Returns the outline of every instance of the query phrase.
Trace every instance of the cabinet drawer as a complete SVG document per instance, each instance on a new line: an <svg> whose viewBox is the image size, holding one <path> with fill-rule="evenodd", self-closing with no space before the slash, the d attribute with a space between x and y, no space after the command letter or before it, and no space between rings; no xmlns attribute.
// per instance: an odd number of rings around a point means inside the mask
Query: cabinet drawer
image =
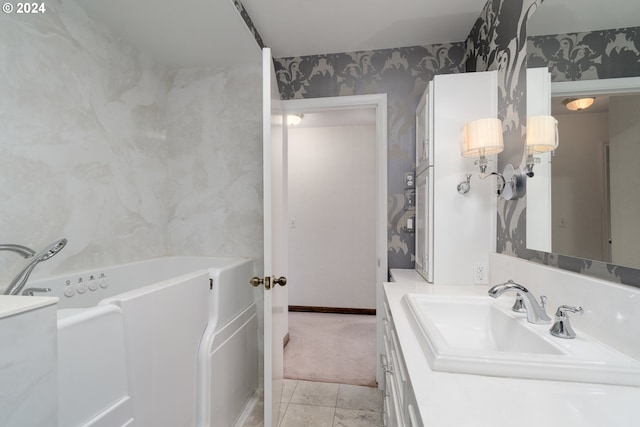
<svg viewBox="0 0 640 427"><path fill-rule="evenodd" d="M398 400L398 396L393 377L393 375L387 371L385 381L389 388L385 391L384 404L383 425L386 427L406 427L403 421L402 406Z"/></svg>
<svg viewBox="0 0 640 427"><path fill-rule="evenodd" d="M399 372L403 385L407 382L407 371L406 367L401 350L397 336L396 331L392 329L391 331L392 343L392 347L395 351L396 355L396 361L395 365Z"/></svg>

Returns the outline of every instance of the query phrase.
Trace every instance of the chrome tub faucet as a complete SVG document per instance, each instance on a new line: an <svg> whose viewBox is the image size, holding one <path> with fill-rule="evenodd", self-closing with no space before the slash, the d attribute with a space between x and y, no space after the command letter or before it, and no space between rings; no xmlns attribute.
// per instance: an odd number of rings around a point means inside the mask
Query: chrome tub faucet
<svg viewBox="0 0 640 427"><path fill-rule="evenodd" d="M15 252L19 254L25 258L29 258L34 256L35 255L35 251L28 247L22 245L12 244L0 244L0 250L3 250Z"/></svg>
<svg viewBox="0 0 640 427"><path fill-rule="evenodd" d="M507 282L493 286L488 291L488 295L494 298L497 298L507 291L513 291L517 293L519 299L514 307L514 311L521 311L521 309L516 309L521 301L527 316L527 321L534 324L546 324L551 322L551 318L547 314L544 308L544 302L547 298L542 297L542 305L539 304L533 294L523 286L517 283L512 280L508 280Z"/></svg>
<svg viewBox="0 0 640 427"><path fill-rule="evenodd" d="M7 288L4 293L6 295L20 295L21 292L34 268L41 262L48 260L62 250L67 243L67 239L63 238L52 243L35 255L29 253L30 249L19 245L4 245L0 246L1 249L14 251L20 253L31 261L16 275ZM30 294L32 295L34 291L41 291L38 289L34 288Z"/></svg>

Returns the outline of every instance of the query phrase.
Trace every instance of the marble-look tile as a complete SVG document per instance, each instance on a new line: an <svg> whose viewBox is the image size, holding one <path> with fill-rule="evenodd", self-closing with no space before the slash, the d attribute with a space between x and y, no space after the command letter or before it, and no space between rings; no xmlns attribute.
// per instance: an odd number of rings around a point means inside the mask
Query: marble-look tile
<svg viewBox="0 0 640 427"><path fill-rule="evenodd" d="M280 407L279 416L279 424L277 425L282 425L283 419L284 421L284 417L289 405L288 403L281 403Z"/></svg>
<svg viewBox="0 0 640 427"><path fill-rule="evenodd" d="M70 242L60 254L37 267L33 279L166 255L253 256L262 264L262 153L261 64L217 69L167 70L125 42L120 34L86 12L78 1L61 0L48 3L46 13L37 16L0 14L0 117L0 200L0 232L4 242L27 245L37 250L64 236ZM0 283L8 283L25 262L19 256L0 256Z"/></svg>
<svg viewBox="0 0 640 427"><path fill-rule="evenodd" d="M365 411L382 412L383 408L383 391L376 388L352 385L340 384L336 407L338 408Z"/></svg>
<svg viewBox="0 0 640 427"><path fill-rule="evenodd" d="M290 403L281 424L281 427L332 427L334 418L335 408L330 407L305 405Z"/></svg>
<svg viewBox="0 0 640 427"><path fill-rule="evenodd" d="M47 12L35 18L25 15L0 15L0 61L3 65L0 77L0 115L3 119L0 134L0 199L0 234L5 242L23 244L38 250L58 238L67 237L70 242L61 253L35 270L33 277L43 277L65 272L159 256L166 253L166 148L164 110L168 79L165 72L129 46L110 30L87 15L77 1L55 1L47 3ZM12 277L24 261L18 257L4 256L0 258L0 279Z"/></svg>
<svg viewBox="0 0 640 427"><path fill-rule="evenodd" d="M168 166L170 179L168 183L170 218L168 229L168 242L172 252L184 254L196 254L237 255L261 257L263 228L262 213L262 123L261 98L261 67L257 65L222 68L206 68L179 70L175 75L167 100L167 138L169 143Z"/></svg>
<svg viewBox="0 0 640 427"><path fill-rule="evenodd" d="M260 395L255 405L250 413L247 417L242 425L244 427L260 427L264 426L264 400L262 395Z"/></svg>
<svg viewBox="0 0 640 427"><path fill-rule="evenodd" d="M354 410L337 408L336 409L333 427L369 427L382 426L382 414L379 412Z"/></svg>
<svg viewBox="0 0 640 427"><path fill-rule="evenodd" d="M285 379L283 385L282 397L281 401L285 403L289 403L297 386L298 382L297 380Z"/></svg>
<svg viewBox="0 0 640 427"><path fill-rule="evenodd" d="M303 381L299 380L289 404L299 404L320 406L335 407L336 405L338 394L339 384Z"/></svg>

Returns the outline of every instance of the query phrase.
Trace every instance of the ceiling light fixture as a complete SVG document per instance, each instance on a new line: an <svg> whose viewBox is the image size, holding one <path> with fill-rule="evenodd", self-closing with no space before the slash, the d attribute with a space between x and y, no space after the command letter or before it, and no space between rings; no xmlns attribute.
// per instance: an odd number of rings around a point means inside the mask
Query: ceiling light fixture
<svg viewBox="0 0 640 427"><path fill-rule="evenodd" d="M590 107L594 103L595 99L594 97L585 97L583 98L578 98L566 99L562 102L566 107L568 109L572 111L578 111L583 110Z"/></svg>
<svg viewBox="0 0 640 427"><path fill-rule="evenodd" d="M287 115L287 125L290 126L295 126L300 124L304 116L303 114L296 114L292 115Z"/></svg>

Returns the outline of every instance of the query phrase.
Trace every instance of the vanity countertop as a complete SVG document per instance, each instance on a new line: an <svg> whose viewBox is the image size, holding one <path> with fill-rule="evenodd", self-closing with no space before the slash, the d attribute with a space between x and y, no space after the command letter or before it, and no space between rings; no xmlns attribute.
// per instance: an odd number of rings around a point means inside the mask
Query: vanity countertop
<svg viewBox="0 0 640 427"><path fill-rule="evenodd" d="M0 295L0 318L3 318L39 308L57 303L58 298L54 297L41 297L31 296L33 297L18 296Z"/></svg>
<svg viewBox="0 0 640 427"><path fill-rule="evenodd" d="M619 386L596 384L497 377L432 371L419 343L401 300L406 293L416 293L454 295L486 295L488 287L483 285L463 286L436 286L424 283L398 281L394 283L385 283L384 288L424 426L436 427L459 426L532 426L548 426L571 425L600 427L606 425L620 427L638 426L640 415L640 387Z"/></svg>

